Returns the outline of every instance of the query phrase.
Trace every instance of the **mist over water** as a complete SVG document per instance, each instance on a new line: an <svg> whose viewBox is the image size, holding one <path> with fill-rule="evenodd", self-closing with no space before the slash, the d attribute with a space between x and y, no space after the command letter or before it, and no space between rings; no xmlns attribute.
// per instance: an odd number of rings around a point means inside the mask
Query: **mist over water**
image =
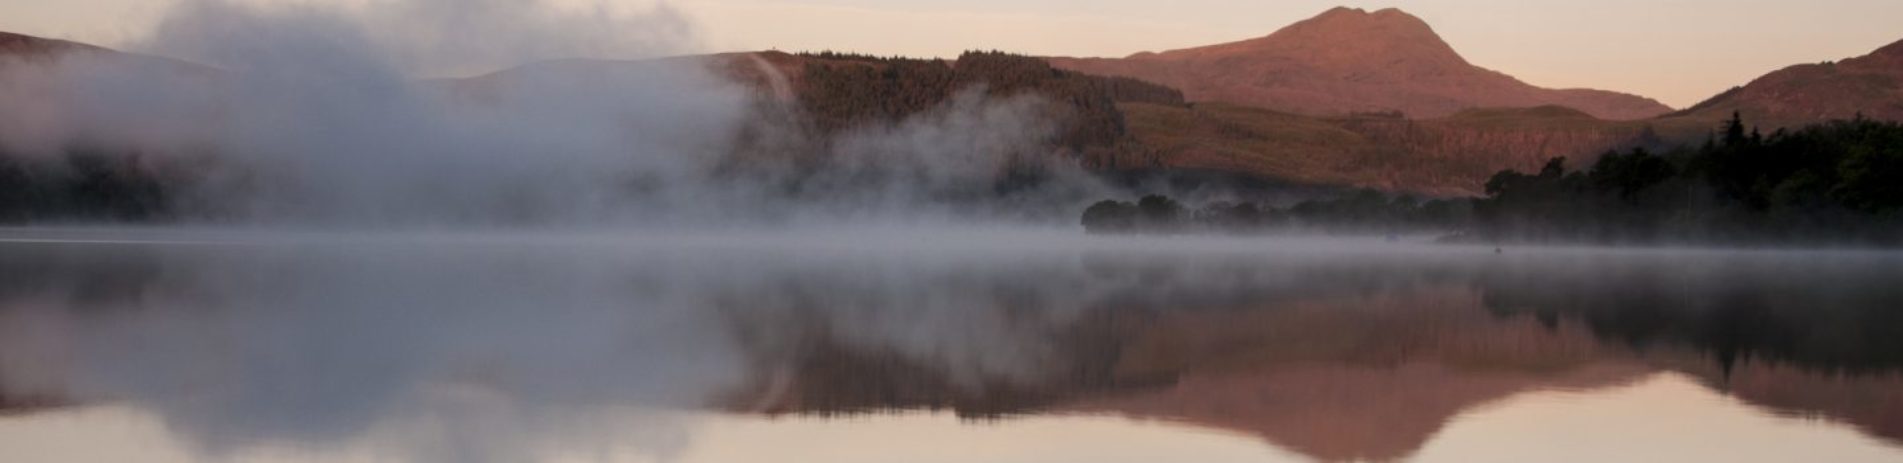
<svg viewBox="0 0 1903 463"><path fill-rule="evenodd" d="M1903 260L1892 254L1698 251L1603 252L1589 249L1516 249L1504 255L1485 248L1317 239L1077 239L1069 232L1028 228L939 232L855 230L825 232L413 234L94 231L79 233L13 231L0 249L0 394L120 405L154 414L174 436L205 455L241 457L272 448L369 448L373 454L418 461L522 461L593 451L666 458L694 445L704 411L827 413L947 405L974 413L1061 411L1091 397L1137 395L1252 354L1252 344L1284 345L1327 365L1409 365L1424 351L1454 363L1475 355L1508 371L1569 371L1602 362L1648 362L1713 376L1759 363L1886 378L1903 365L1893 346L1895 285ZM1178 348L1194 354L1204 340L1171 348L1170 326L1211 319L1243 332L1201 331L1197 338L1229 347L1180 364L1156 363ZM1605 344L1584 358L1577 347L1550 350L1582 325ZM1523 326L1541 327L1505 339L1556 339L1473 350ZM1273 330L1300 326L1313 335Z"/></svg>
<svg viewBox="0 0 1903 463"><path fill-rule="evenodd" d="M0 66L0 148L26 156L61 156L76 149L114 154L191 186L184 203L184 220L338 227L495 226L690 226L814 222L943 221L950 217L1063 218L1101 187L1049 144L1054 126L1035 97L992 98L976 91L906 120L824 136L800 121L798 105L734 80L703 60L590 61L573 59L643 59L695 53L692 22L664 4L626 15L606 6L577 10L526 0L373 2L353 7L193 0L171 9L152 34L124 48L210 66L82 52ZM1052 173L1042 187L993 199L990 189L1004 171L1027 165ZM763 62L753 63L759 72L778 73Z"/></svg>

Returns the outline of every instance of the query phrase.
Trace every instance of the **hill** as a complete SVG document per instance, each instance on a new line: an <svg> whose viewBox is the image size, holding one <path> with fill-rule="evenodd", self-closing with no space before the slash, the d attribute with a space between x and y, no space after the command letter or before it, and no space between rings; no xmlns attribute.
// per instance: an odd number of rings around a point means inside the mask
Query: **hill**
<svg viewBox="0 0 1903 463"><path fill-rule="evenodd" d="M1209 176L1303 186L1368 188L1440 196L1479 195L1487 178L1501 169L1536 170L1550 157L1570 157L1573 165L1587 165L1609 149L1700 142L1736 110L1751 124L1782 128L1861 114L1879 119L1903 119L1903 42L1843 62L1795 66L1766 76L1685 111L1655 118L1626 120L1665 111L1649 100L1604 92L1543 90L1468 64L1419 19L1402 12L1337 9L1261 39L1113 60L1033 58L994 52L973 52L954 60L885 58L836 53L750 52L638 61L567 60L532 64L479 77L437 81L475 100L512 78L530 73L626 78L613 72L679 65L700 66L757 90L761 119L776 126L738 135L746 138L796 127L794 140L749 140L734 159L742 164L758 156L798 157L823 150L828 138L843 130L890 124L943 105L967 89L981 88L988 98L1035 94L1047 99L1046 116L1058 125L1051 149L1107 175L1124 178ZM88 50L116 61L154 64L137 72L185 68L188 78L227 75L215 68L56 40L0 33L0 55L40 59L71 50Z"/></svg>
<svg viewBox="0 0 1903 463"><path fill-rule="evenodd" d="M103 48L61 40L43 38L0 31L0 57L21 57L25 58L48 57L64 52L80 50L97 51L105 51Z"/></svg>
<svg viewBox="0 0 1903 463"><path fill-rule="evenodd" d="M1337 8L1264 37L1231 43L1157 53L1141 53L1124 58L1049 58L1056 67L1095 74L1131 77L1180 88L1191 101L1232 103L1306 115L1337 116L1361 112L1399 112L1418 118L1444 117L1472 108L1560 105L1576 108L1598 118L1621 120L1648 118L1669 112L1671 108L1647 98L1605 91L1580 89L1555 90L1532 86L1505 74L1469 64L1423 20L1394 8L1371 12L1358 9Z"/></svg>
<svg viewBox="0 0 1903 463"><path fill-rule="evenodd" d="M1502 169L1534 169L1551 157L1595 155L1613 149L1655 142L1651 123L1600 120L1568 108L1551 106L1522 109L1469 110L1449 117L1420 120L1381 115L1330 117L1303 116L1232 104L1200 104L1176 108L1132 102L1121 106L1128 115L1133 141L1147 149L1167 170L1241 173L1308 184L1367 188L1441 196L1478 196L1487 177Z"/></svg>
<svg viewBox="0 0 1903 463"><path fill-rule="evenodd" d="M762 156L797 159L822 151L829 138L843 130L898 123L907 117L944 105L965 89L980 88L991 98L1035 93L1050 102L1044 114L1059 124L1051 149L1107 175L1216 175L1322 187L1365 187L1439 195L1476 195L1487 176L1502 168L1534 168L1547 157L1597 152L1623 145L1644 131L1643 124L1605 121L1566 108L1472 110L1433 120L1412 120L1381 114L1312 117L1239 105L1186 103L1182 91L1125 77L1104 77L1060 69L1040 59L993 52L969 53L956 60L886 58L834 53L795 54L770 51L682 57L647 61L563 60L531 64L477 77L432 81L478 103L514 79L627 79L667 67L700 66L757 90L762 122L773 126L739 135L782 134L791 126L797 136L747 141L734 159L742 164ZM63 49L96 51L103 62L165 63L160 67L133 67L131 72L191 80L226 75L212 67L52 40L10 35L8 50L31 57L52 56Z"/></svg>
<svg viewBox="0 0 1903 463"><path fill-rule="evenodd" d="M1898 41L1866 55L1837 62L1795 65L1771 73L1675 114L1670 117L1714 123L1739 113L1748 121L1766 128L1791 128L1830 119L1850 119L1858 115L1881 120L1903 121L1903 41Z"/></svg>
<svg viewBox="0 0 1903 463"><path fill-rule="evenodd" d="M1129 144L1129 128L1121 104L1148 104L1175 108L1185 105L1182 94L1174 89L1126 78L1097 76L1057 69L1040 59L998 52L969 52L954 60L879 57L828 52L798 54L768 51L681 57L655 61L616 61L570 60L524 66L478 77L443 82L461 94L480 99L486 91L526 74L599 75L662 65L696 65L754 90L758 101L756 123L772 125L762 129L778 133L797 132L791 139L774 140L771 146L745 146L741 148L768 153L740 153L740 157L764 155L802 158L822 149L829 140L845 131L896 125L911 117L951 104L962 92L977 91L984 97L1000 99L1032 94L1042 99L1040 118L1056 124L1049 151L1071 155L1087 166L1109 169L1159 167L1157 162Z"/></svg>

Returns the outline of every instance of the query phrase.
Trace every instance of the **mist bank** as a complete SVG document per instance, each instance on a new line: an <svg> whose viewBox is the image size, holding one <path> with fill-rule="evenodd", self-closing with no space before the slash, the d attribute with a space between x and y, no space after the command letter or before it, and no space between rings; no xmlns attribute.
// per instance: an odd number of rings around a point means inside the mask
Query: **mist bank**
<svg viewBox="0 0 1903 463"><path fill-rule="evenodd" d="M371 226L675 225L967 219L1055 222L1105 187L1084 168L1093 152L1110 151L1122 128L1113 97L1135 84L1052 70L1036 59L977 52L955 61L869 59L847 55L762 53L662 59L552 59L573 57L638 58L689 53L692 26L664 7L636 15L574 15L536 2L485 2L453 15L432 14L465 5L415 0L354 9L255 5L218 1L185 2L171 11L151 35L126 47L143 55L74 47L0 58L0 198L0 220L16 223L157 222ZM497 63L533 63L473 77L424 78ZM817 88L811 75L834 75Z"/></svg>

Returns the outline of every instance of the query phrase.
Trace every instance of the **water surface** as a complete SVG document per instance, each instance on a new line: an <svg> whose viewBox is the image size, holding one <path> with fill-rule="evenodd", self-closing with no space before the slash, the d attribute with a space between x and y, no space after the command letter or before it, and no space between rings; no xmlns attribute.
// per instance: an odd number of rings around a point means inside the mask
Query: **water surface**
<svg viewBox="0 0 1903 463"><path fill-rule="evenodd" d="M787 232L381 233L29 229L0 232L0 452L11 461L338 461L1618 461L1903 461L1903 355L1903 255L1879 252L1467 247L1352 239L1091 238L1065 231L852 229Z"/></svg>

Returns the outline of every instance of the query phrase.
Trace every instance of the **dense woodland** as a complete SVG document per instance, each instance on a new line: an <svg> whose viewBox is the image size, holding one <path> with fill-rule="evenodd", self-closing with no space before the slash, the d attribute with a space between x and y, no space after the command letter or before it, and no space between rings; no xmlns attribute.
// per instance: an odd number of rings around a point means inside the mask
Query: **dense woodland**
<svg viewBox="0 0 1903 463"><path fill-rule="evenodd" d="M1486 184L1487 197L1475 201L1474 237L1497 240L1551 240L1605 242L1673 242L1780 243L1810 241L1842 241L1899 245L1898 232L1903 230L1903 124L1859 118L1762 135L1734 116L1713 139L1700 146L1657 154L1641 150L1604 155L1587 170L1569 170L1563 158L1552 160L1538 173L1499 172Z"/></svg>
<svg viewBox="0 0 1903 463"><path fill-rule="evenodd" d="M1253 204L1215 203L1191 210L1164 196L1146 197L1136 202L1103 201L1085 210L1082 222L1093 233L1164 233L1201 230L1244 231L1290 227L1369 232L1453 232L1453 238L1495 242L1568 242L1645 244L1683 242L1745 244L1828 242L1903 245L1903 124L1858 118L1763 135L1735 116L1703 145L1656 153L1643 149L1607 153L1585 170L1570 170L1565 158L1552 159L1537 173L1501 171L1486 183L1486 197L1467 200L1420 200L1365 191L1278 208Z"/></svg>
<svg viewBox="0 0 1903 463"><path fill-rule="evenodd" d="M139 222L165 219L174 212L179 185L167 183L137 156L129 156L82 148L72 149L58 157L29 157L0 152L0 223L45 222Z"/></svg>

